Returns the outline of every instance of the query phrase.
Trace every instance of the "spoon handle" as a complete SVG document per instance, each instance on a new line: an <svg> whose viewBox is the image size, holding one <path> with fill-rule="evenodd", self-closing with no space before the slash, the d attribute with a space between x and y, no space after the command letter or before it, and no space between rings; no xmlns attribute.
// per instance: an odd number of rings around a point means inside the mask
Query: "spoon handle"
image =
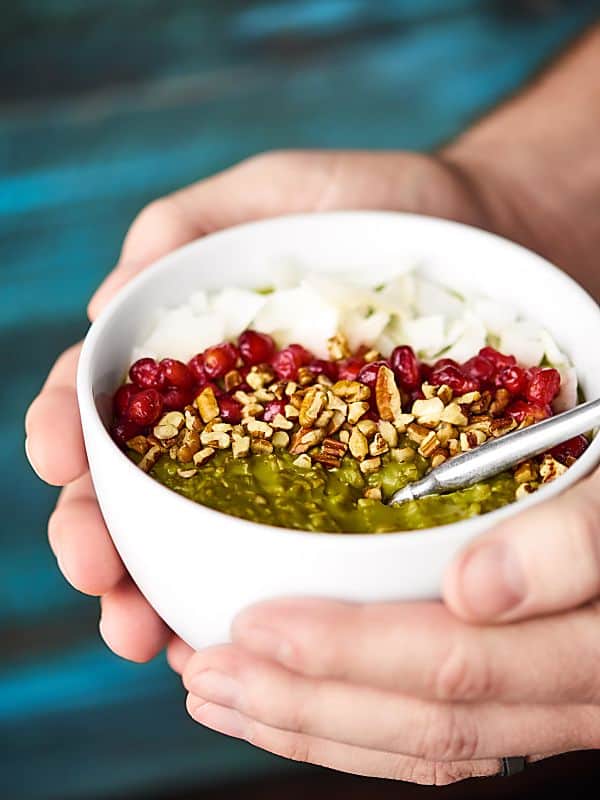
<svg viewBox="0 0 600 800"><path fill-rule="evenodd" d="M423 479L400 490L391 499L391 504L432 494L464 488L480 481L494 476L528 458L536 456L573 437L591 430L600 425L600 398L580 405L571 410L528 427L511 433L456 456L435 469Z"/></svg>

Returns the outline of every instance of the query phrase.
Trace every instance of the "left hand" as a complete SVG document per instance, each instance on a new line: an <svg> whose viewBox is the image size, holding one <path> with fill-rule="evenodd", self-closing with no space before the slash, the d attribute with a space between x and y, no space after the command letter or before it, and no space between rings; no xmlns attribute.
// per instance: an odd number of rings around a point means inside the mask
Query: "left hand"
<svg viewBox="0 0 600 800"><path fill-rule="evenodd" d="M233 643L194 654L180 642L170 650L171 665L184 672L188 711L197 722L284 756L361 774L438 784L499 772L499 757L525 754L529 757L600 746L600 471L559 498L521 514L473 542L450 567L444 585L445 604L431 602L360 605L318 600L281 600L261 604L242 613L233 625Z"/></svg>

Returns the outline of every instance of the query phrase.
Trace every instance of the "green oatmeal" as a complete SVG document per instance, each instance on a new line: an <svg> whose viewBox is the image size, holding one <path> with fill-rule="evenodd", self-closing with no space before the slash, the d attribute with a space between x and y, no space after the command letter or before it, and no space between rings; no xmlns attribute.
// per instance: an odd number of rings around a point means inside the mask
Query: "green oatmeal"
<svg viewBox="0 0 600 800"><path fill-rule="evenodd" d="M413 463L397 463L385 457L379 472L363 476L355 459L345 457L339 469L328 470L316 462L309 469L294 466L292 456L285 452L254 456L250 459L234 459L229 451L218 453L190 478L179 477L182 466L163 455L150 472L153 477L169 488L190 499L217 510L263 524L319 532L372 533L415 530L456 522L500 508L514 500L516 484L512 474L504 474L466 489L442 496L435 496L397 506L386 506L381 501L364 497L364 490L370 487L380 487L384 498L423 475L428 463L418 455Z"/></svg>

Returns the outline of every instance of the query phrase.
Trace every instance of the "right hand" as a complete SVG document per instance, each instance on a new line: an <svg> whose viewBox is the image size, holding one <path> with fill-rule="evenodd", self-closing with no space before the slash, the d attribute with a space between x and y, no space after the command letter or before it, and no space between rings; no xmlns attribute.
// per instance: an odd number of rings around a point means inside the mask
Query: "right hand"
<svg viewBox="0 0 600 800"><path fill-rule="evenodd" d="M457 167L435 157L409 153L327 152L278 152L256 156L224 172L151 203L138 216L127 234L118 264L95 294L88 308L91 321L127 282L159 257L198 237L242 222L297 212L366 208L415 212L454 219L487 228L493 228L472 186ZM135 661L148 661L169 644L170 664L180 672L192 651L176 638L150 606L130 578L112 542L99 509L88 470L75 391L75 376L80 346L75 346L61 355L51 371L38 397L33 401L26 418L26 450L33 468L45 482L64 487L49 523L49 542L64 576L77 590L101 597L100 632L108 646L119 655Z"/></svg>

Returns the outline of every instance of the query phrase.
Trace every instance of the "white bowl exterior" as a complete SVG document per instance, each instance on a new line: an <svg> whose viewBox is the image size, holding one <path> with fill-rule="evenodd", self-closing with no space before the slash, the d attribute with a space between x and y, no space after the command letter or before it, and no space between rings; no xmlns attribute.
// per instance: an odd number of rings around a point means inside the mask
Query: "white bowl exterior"
<svg viewBox="0 0 600 800"><path fill-rule="evenodd" d="M278 529L241 520L188 501L140 472L112 443L100 418L107 422L111 395L127 369L132 346L148 333L155 307L179 304L198 288L217 289L225 285L268 286L271 267L289 259L314 271L343 273L360 268L377 281L397 270L419 266L433 278L468 294L479 292L519 307L524 316L546 326L575 363L588 399L600 396L600 378L596 348L600 337L600 310L594 301L568 277L536 255L498 237L454 223L411 215L376 212L338 212L330 214L300 215L240 226L196 242L168 255L124 289L91 328L83 348L78 375L78 391L85 441L94 485L109 531L135 582L170 627L195 648L226 640L234 614L253 602L280 595L317 595L362 602L438 597L443 571L456 552L475 536L497 522L566 488L600 462L600 436L563 478L524 501L488 515L433 530L381 535L316 534Z"/></svg>

